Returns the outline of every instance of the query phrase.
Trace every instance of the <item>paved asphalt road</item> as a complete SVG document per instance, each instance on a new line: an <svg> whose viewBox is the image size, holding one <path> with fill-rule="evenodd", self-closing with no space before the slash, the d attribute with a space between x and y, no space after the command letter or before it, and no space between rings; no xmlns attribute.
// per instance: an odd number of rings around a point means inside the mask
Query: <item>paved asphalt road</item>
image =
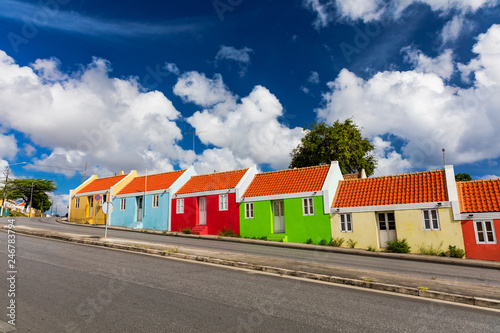
<svg viewBox="0 0 500 333"><path fill-rule="evenodd" d="M413 298L292 279L202 264L58 241L17 235L16 243L18 271L16 285L17 319L17 332L404 332L500 332L500 312L460 306ZM0 233L1 240L0 253L0 269L6 273L7 250L5 245L6 233ZM0 308L6 309L7 280L0 282ZM2 312L0 320L7 321L6 314Z"/></svg>
<svg viewBox="0 0 500 333"><path fill-rule="evenodd" d="M410 261L354 255L313 251L239 243L160 235L126 231L108 230L108 237L119 238L154 242L196 248L203 248L228 252L246 253L252 255L257 255L325 264L344 267L393 273L455 281L495 286L500 286L500 271L492 269ZM104 230L99 228L76 226L58 223L52 218L16 218L16 224L59 231L103 236ZM0 219L0 224L8 223L6 219Z"/></svg>

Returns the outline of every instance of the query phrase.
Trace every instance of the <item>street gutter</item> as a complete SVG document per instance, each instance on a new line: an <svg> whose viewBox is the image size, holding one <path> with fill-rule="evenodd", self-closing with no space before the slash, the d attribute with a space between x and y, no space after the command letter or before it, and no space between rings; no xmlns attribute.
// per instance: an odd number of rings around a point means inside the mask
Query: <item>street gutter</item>
<svg viewBox="0 0 500 333"><path fill-rule="evenodd" d="M187 234L175 232L161 231L146 229L132 229L124 227L108 226L108 229L140 233L145 233L169 236L191 238L207 240L252 244L276 247L325 252L374 257L402 260L443 264L482 268L496 269L500 270L500 262L461 258L456 258L415 254L397 253L391 253L379 251L373 252L367 250L308 244L270 241L235 237L228 237L209 235L201 235ZM65 221L62 219L57 219L57 223L83 227L104 228L104 225L91 225Z"/></svg>
<svg viewBox="0 0 500 333"><path fill-rule="evenodd" d="M498 299L492 299L431 290L424 288L417 288L372 281L365 279L356 279L330 275L283 268L235 260L231 260L215 257L224 254L220 252L190 249L182 249L193 253L181 252L176 246L119 239L106 239L93 236L60 232L46 230L20 226L16 226L16 233L77 243L111 248L187 260L258 271L284 276L295 277L357 287L402 294L425 298L435 299L487 308L500 310L500 294ZM199 251L206 254L200 256ZM7 230L6 225L1 228Z"/></svg>

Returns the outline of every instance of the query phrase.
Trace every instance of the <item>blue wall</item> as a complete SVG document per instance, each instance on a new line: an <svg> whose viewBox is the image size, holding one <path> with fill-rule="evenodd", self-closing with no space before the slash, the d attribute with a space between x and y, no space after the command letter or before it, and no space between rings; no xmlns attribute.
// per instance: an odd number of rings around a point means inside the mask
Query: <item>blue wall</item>
<svg viewBox="0 0 500 333"><path fill-rule="evenodd" d="M142 228L146 229L161 230L168 230L169 226L168 221L170 205L170 198L169 191L165 193L159 193L159 207L153 208L152 204L153 200L153 194L147 194L143 207ZM121 198L114 198L113 201L114 209L110 218L110 225L117 226L130 227L137 222L137 196L125 197L126 201L126 208L124 211L120 210L120 204Z"/></svg>
<svg viewBox="0 0 500 333"><path fill-rule="evenodd" d="M122 211L120 210L120 206L121 198L114 198L112 201L114 208L112 213L110 217L110 225L117 226L130 227L132 223L136 221L137 208L136 197L126 197L126 210Z"/></svg>
<svg viewBox="0 0 500 333"><path fill-rule="evenodd" d="M147 195L146 198L145 204L143 208L143 228L147 229L162 230L168 230L169 226L168 221L170 205L170 197L169 192L157 194L159 195L159 205L156 209L152 207L153 195Z"/></svg>

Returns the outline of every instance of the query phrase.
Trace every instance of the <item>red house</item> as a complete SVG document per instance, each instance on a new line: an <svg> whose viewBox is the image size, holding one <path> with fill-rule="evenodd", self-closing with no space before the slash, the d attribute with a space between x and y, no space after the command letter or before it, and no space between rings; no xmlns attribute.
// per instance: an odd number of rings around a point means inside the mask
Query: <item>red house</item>
<svg viewBox="0 0 500 333"><path fill-rule="evenodd" d="M240 235L240 225L239 202L243 194L249 185L257 171L255 167L232 171L193 176L173 195L172 201L171 230L175 232L180 232L186 229L191 229L193 233L203 235L217 235L224 229L231 229L235 234Z"/></svg>
<svg viewBox="0 0 500 333"><path fill-rule="evenodd" d="M467 258L500 261L500 246L499 242L500 230L500 179L457 182L457 188L462 222L462 229L464 240L464 244Z"/></svg>

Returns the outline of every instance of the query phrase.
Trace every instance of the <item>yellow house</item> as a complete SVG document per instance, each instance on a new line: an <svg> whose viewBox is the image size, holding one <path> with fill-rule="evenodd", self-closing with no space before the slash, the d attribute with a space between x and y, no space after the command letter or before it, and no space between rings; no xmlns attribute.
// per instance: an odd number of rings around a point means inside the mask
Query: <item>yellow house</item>
<svg viewBox="0 0 500 333"><path fill-rule="evenodd" d="M107 201L111 201L111 196L115 195L137 176L137 172L133 170L128 174L120 173L119 175L105 178L99 178L95 175L92 176L78 187L70 192L70 201L68 216L68 221L86 224L106 224L106 215L102 211L102 204Z"/></svg>
<svg viewBox="0 0 500 333"><path fill-rule="evenodd" d="M460 221L454 218L453 209L455 196L452 189L456 188L453 166L446 166L444 170L432 171L371 178L347 180L340 181L331 209L332 238L345 238L343 246L347 246L347 240L353 240L358 248L366 248L371 247L378 250L386 248L388 241L405 238L411 247L411 252L418 253L420 249L441 248L445 250L450 245L463 249L464 244Z"/></svg>

